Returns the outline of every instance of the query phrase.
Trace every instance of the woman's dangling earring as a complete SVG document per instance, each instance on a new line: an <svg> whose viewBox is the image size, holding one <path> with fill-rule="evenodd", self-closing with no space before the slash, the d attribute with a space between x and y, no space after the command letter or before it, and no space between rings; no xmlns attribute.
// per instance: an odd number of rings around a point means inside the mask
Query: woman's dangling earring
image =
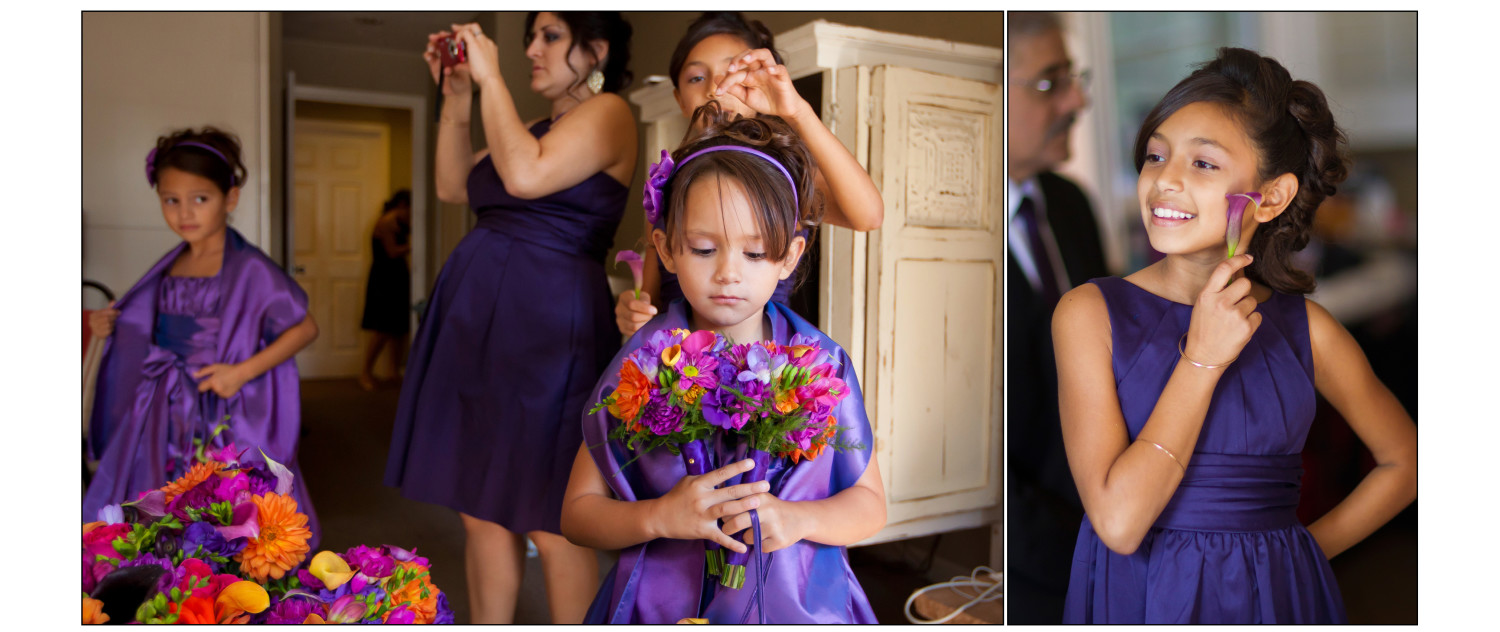
<svg viewBox="0 0 1500 632"><path fill-rule="evenodd" d="M587 86L593 94L599 94L603 89L605 78L601 71L596 67L587 78Z"/></svg>

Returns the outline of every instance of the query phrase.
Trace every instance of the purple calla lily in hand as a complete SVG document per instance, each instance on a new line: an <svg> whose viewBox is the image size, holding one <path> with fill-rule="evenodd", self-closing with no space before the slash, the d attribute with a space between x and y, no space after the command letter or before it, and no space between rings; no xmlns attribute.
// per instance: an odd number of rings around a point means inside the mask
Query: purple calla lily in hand
<svg viewBox="0 0 1500 632"><path fill-rule="evenodd" d="M1226 234L1227 246L1227 257L1233 257L1236 253L1240 240L1243 215L1249 203L1254 202L1258 207L1262 200L1261 194L1256 192L1238 193L1225 195L1228 202L1228 225Z"/></svg>
<svg viewBox="0 0 1500 632"><path fill-rule="evenodd" d="M618 265L622 261L626 263L631 270L634 282L635 298L640 299L640 291L643 284L643 260L641 255L634 251L625 250L618 252L614 262Z"/></svg>

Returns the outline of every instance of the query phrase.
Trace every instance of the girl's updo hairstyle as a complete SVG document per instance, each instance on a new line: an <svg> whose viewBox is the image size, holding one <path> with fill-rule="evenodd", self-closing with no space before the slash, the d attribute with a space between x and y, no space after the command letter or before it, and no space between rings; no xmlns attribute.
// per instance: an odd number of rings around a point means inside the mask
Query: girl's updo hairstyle
<svg viewBox="0 0 1500 632"><path fill-rule="evenodd" d="M243 185L247 172L242 162L240 142L234 134L210 126L197 130L188 128L157 138L154 157L151 165L156 179L167 167L202 177L211 181L226 195L232 187ZM199 143L210 146L222 154L222 158L205 148L182 143Z"/></svg>
<svg viewBox="0 0 1500 632"><path fill-rule="evenodd" d="M784 120L773 116L746 118L721 109L717 101L710 101L694 111L691 128L702 129L683 143L671 156L677 167L664 188L662 225L669 251L675 252L683 237L686 199L689 186L705 176L718 176L738 181L747 193L756 212L757 229L765 245L767 259L774 261L784 261L794 238L803 227L816 227L822 220L822 205L813 201L816 164L806 146ZM762 157L738 151L714 151L696 157L683 164L683 159L700 150L719 145L738 145L755 149L772 157L787 170L796 186L795 197L785 175Z"/></svg>
<svg viewBox="0 0 1500 632"><path fill-rule="evenodd" d="M1195 102L1216 103L1242 126L1259 154L1259 181L1266 181L1288 172L1298 178L1298 193L1282 214L1258 228L1247 250L1255 259L1245 272L1249 278L1284 293L1307 294L1315 287L1313 276L1291 265L1291 255L1307 245L1315 210L1348 175L1347 138L1336 124L1323 92L1311 82L1292 79L1288 71L1275 60L1244 48L1220 48L1217 55L1171 89L1147 116L1140 129L1134 147L1134 165L1141 172L1150 135L1176 111Z"/></svg>
<svg viewBox="0 0 1500 632"><path fill-rule="evenodd" d="M569 53L581 47L592 58L591 48L585 47L587 43L602 40L608 43L608 49L600 71L604 77L603 92L616 93L630 84L634 74L628 69L630 58L630 42L634 28L616 11L601 11L597 12L550 12L567 25L571 38ZM523 45L529 47L534 38L533 27L539 12L528 12L525 24ZM578 69L569 66L578 78L570 87L575 87L584 83L594 68Z"/></svg>
<svg viewBox="0 0 1500 632"><path fill-rule="evenodd" d="M669 74L674 88L678 88L680 74L692 49L703 40L716 34L727 34L735 37L746 43L749 49L769 49L777 64L784 64L783 59L774 47L774 36L764 24L756 20L746 20L740 12L705 12L692 23L678 43L670 59Z"/></svg>

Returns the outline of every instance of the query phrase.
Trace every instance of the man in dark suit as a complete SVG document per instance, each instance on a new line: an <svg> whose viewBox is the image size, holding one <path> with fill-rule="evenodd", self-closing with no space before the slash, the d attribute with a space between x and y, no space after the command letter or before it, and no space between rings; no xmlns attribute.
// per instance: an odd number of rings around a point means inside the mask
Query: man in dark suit
<svg viewBox="0 0 1500 632"><path fill-rule="evenodd" d="M1091 278L1107 275L1096 221L1088 199L1076 185L1050 171L1069 158L1069 131L1087 101L1082 85L1087 76L1075 71L1065 45L1060 17L1050 13L1011 12L1008 17L1007 58L1009 74L1007 147L1009 212L1006 321L1007 387L1006 397L1007 531L1006 597L1009 624L1060 624L1074 546L1083 512L1063 447L1058 410L1057 383L1050 324L1059 295Z"/></svg>

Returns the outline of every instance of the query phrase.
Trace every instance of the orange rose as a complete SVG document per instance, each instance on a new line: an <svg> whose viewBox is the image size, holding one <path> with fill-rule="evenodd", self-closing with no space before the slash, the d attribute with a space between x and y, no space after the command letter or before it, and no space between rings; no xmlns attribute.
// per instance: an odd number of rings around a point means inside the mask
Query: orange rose
<svg viewBox="0 0 1500 632"><path fill-rule="evenodd" d="M82 598L82 624L86 625L95 624L103 624L109 621L110 617L102 612L103 602L86 596Z"/></svg>
<svg viewBox="0 0 1500 632"><path fill-rule="evenodd" d="M609 412L619 419L628 421L633 420L638 416L640 410L650 399L650 392L652 388L649 380L632 360L626 359L623 364L620 373L620 382L614 393L615 402L608 406Z"/></svg>

